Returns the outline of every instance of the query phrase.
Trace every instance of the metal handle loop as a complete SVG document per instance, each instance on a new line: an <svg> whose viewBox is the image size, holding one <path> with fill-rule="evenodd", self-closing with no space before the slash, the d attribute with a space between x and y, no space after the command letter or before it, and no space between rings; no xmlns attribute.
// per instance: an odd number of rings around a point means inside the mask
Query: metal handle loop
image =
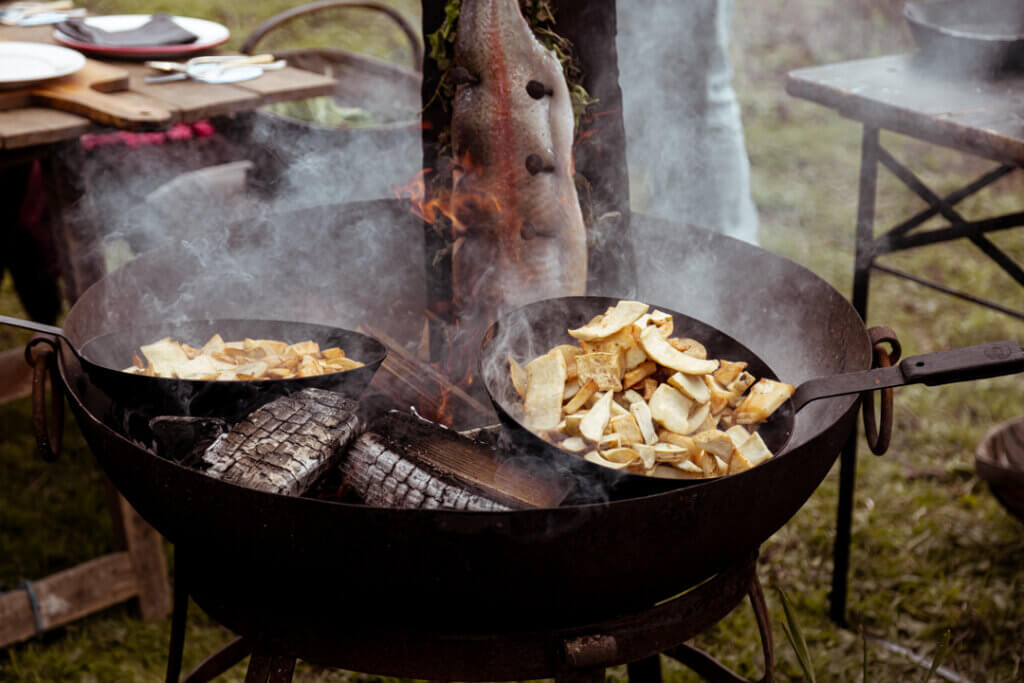
<svg viewBox="0 0 1024 683"><path fill-rule="evenodd" d="M33 428L36 439L37 453L45 462L52 462L56 460L61 451L64 426L64 397L56 374L57 341L48 337L35 337L26 345L25 354L26 361L33 367L32 393L33 397ZM51 436L45 407L47 374L50 378L52 424L56 427Z"/></svg>
<svg viewBox="0 0 1024 683"><path fill-rule="evenodd" d="M863 392L862 397L862 414L866 441L870 449L878 457L887 452L890 444L893 424L893 388L881 389L880 414L876 423L874 404L874 392ZM873 368L888 367L897 362L901 354L901 346L894 332L889 327L871 327L868 332L873 348ZM887 343L891 349L887 352L884 347Z"/></svg>

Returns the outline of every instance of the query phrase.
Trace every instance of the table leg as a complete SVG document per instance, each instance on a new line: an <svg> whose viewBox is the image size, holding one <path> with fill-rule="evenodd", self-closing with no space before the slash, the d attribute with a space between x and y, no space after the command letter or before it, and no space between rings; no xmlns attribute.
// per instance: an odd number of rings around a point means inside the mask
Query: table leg
<svg viewBox="0 0 1024 683"><path fill-rule="evenodd" d="M852 304L866 322L870 272L875 255L874 240L874 226L879 150L879 129L865 125L862 140L862 153L856 234L853 295ZM846 610L853 506L856 470L857 440L858 433L855 427L842 450L834 559L830 605L830 615L833 621L843 626L847 625Z"/></svg>
<svg viewBox="0 0 1024 683"><path fill-rule="evenodd" d="M65 297L72 304L81 293L105 274L105 265L102 252L101 235L91 198L84 190L84 182L78 174L84 163L84 153L77 140L56 147L43 161L43 170L47 185L55 247L58 253L64 283Z"/></svg>

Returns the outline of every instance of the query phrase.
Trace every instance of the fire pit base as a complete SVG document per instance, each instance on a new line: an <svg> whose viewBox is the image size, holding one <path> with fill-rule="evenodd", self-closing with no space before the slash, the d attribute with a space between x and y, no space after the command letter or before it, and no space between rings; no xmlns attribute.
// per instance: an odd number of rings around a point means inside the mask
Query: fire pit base
<svg viewBox="0 0 1024 683"><path fill-rule="evenodd" d="M773 657L772 640L762 590L756 574L756 552L680 595L647 610L583 625L564 628L485 633L463 633L402 626L374 627L352 622L343 615L329 628L277 623L272 626L233 621L230 614L211 612L212 616L242 636L205 660L184 679L191 682L210 680L251 654L246 681L274 682L291 680L296 659L366 673L419 679L481 681L543 679L603 681L605 668L628 664L631 681L660 681L659 652L673 658L711 681L745 681L706 653L685 643L730 613L747 595L753 608L761 636L765 671L762 681L772 681ZM175 586L175 607L167 681L177 681L184 641L185 612L188 600L188 571L178 571Z"/></svg>

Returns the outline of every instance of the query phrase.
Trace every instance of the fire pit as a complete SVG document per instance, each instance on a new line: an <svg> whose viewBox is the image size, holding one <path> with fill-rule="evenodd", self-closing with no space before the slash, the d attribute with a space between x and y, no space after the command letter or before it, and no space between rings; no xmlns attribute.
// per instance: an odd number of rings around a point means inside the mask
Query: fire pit
<svg viewBox="0 0 1024 683"><path fill-rule="evenodd" d="M157 456L122 436L101 418L111 410L111 400L88 382L71 353L61 353L61 368L79 423L103 469L143 517L177 546L179 554L202 571L190 572L190 592L205 611L239 633L263 641L294 633L297 649L290 654L314 659L337 643L338 613L348 622L457 628L462 632L512 631L518 628L580 624L644 610L741 561L795 513L829 470L856 417L856 396L819 400L798 414L787 451L745 474L658 495L590 505L489 513L385 509L272 494L227 484ZM815 376L868 368L871 348L863 324L845 299L814 274L790 262L738 241L633 215L637 243L650 246L641 256L648 264L631 295L670 306L742 339L780 374L797 383ZM229 305L240 317L278 314L264 297L234 302L218 301L217 292L232 291L241 273L201 271L180 246L146 254L87 291L70 312L64 329L84 340L116 325L157 323L170 317L212 316ZM420 257L410 249L366 251L358 269L323 270L316 261L317 249L298 240L274 261L294 270L301 256L318 275L332 319L352 328L367 320L382 321L396 339L406 343L421 334L423 317L386 317L397 300L408 308L422 290L422 271L400 261ZM404 245L419 232L419 223L396 202L387 201L276 217L278 228L329 217L335 227L322 238L354 249L368 222L388 225L391 245ZM279 293L294 315L299 304L310 307L308 286L281 276ZM733 272L759 272L768 286L733 295ZM396 276L372 290L358 283L383 271ZM180 282L189 282L194 295L181 297Z"/></svg>

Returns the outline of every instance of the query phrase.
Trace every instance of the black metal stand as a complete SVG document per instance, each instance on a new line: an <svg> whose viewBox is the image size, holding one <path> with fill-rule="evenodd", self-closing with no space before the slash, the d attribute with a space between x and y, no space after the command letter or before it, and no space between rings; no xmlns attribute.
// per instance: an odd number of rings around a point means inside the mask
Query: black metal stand
<svg viewBox="0 0 1024 683"><path fill-rule="evenodd" d="M865 125L863 130L852 304L866 322L870 277L873 270L893 275L1023 320L1024 311L1015 310L991 301L912 274L878 264L877 259L888 254L909 249L967 238L1003 270L1024 287L1024 269L986 237L986 233L1024 226L1024 211L977 221L968 221L952 207L1017 169L1017 165L1001 165L945 197L940 197L881 145L878 126ZM846 611L858 433L854 432L842 450L830 614L832 620L843 626L847 625ZM928 204L927 208L876 237L874 228L878 165L883 166ZM925 230L915 230L937 214L950 221L947 227Z"/></svg>
<svg viewBox="0 0 1024 683"><path fill-rule="evenodd" d="M738 683L747 681L701 650L685 642L723 618L747 596L754 611L761 638L764 670L760 683L773 681L773 644L766 605L756 571L756 552L751 554L691 590L667 602L635 614L585 626L510 633L437 633L432 629L405 631L356 632L338 642L338 651L325 664L345 668L345 663L358 663L358 670L404 675L433 680L504 680L553 677L558 681L603 681L606 667L628 664L629 678L635 683L661 683L660 653L673 658L714 683ZM246 676L247 683L285 683L291 680L299 652L275 652L274 642L256 643L240 637L206 659L184 678L184 683L201 683L212 679L252 654ZM166 681L177 683L183 647L185 612L187 605L187 581L175 581L175 610Z"/></svg>

